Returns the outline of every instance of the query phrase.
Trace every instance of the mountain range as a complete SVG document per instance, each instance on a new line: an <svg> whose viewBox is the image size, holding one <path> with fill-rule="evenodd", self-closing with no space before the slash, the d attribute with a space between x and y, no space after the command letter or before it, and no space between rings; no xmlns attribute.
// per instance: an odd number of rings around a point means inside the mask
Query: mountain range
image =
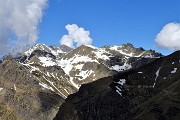
<svg viewBox="0 0 180 120"><path fill-rule="evenodd" d="M82 85L78 92L69 96L62 105L59 110L59 111L54 120L179 120L180 116L180 71L179 73L180 65L180 50L168 56L159 58L150 63L140 67L136 69L131 69L127 71L122 72L110 77L102 78L94 82Z"/></svg>
<svg viewBox="0 0 180 120"><path fill-rule="evenodd" d="M19 120L23 119L28 120L53 120L51 119L60 120L107 120L152 119L178 119L179 117L179 88L178 84L179 74L178 70L180 62L180 52L178 51L168 56L165 56L152 50L145 50L142 48L135 48L132 44L129 43L118 46L104 46L99 48L89 45L82 45L74 49L64 45L58 47L54 45L48 46L41 44L37 44L15 58L9 55L5 56L0 63L0 118L7 120Z"/></svg>

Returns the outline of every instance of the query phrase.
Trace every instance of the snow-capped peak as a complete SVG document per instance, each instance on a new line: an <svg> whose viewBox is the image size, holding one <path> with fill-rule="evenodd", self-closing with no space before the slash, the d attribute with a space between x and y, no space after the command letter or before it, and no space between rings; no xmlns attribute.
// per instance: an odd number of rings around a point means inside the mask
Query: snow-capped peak
<svg viewBox="0 0 180 120"><path fill-rule="evenodd" d="M58 47L54 45L48 46L47 46L43 44L36 44L36 45L32 47L27 51L25 52L26 58L25 56L26 61L22 63L34 69L37 68L36 71L38 71L47 77L54 77L52 78L58 81L63 76L59 76L50 71L46 73L39 69L47 69L56 68L59 70L61 69L62 74L66 76L65 79L66 82L77 89L83 84L105 77L115 74L115 73L130 69L136 67L137 67L137 63L140 67L144 63L141 63L139 58L147 56L152 54L152 58L153 56L153 52L151 51L145 51L144 49L134 48L133 45L129 44L125 44L120 46L106 46L99 48L95 47L91 45L82 45L74 49L71 48L65 45L60 46ZM41 81L40 85L45 87L46 88L48 87ZM69 95L72 92L68 92ZM47 80L52 81L50 80L46 78ZM49 87L50 88L53 86Z"/></svg>
<svg viewBox="0 0 180 120"><path fill-rule="evenodd" d="M65 48L65 46L60 47L62 46L58 47L54 45L48 46L47 46L44 44L36 44L36 45L32 47L27 51L26 50L25 55L29 56L33 51L37 50L41 50L45 51L49 53L51 53L56 56L60 55L58 54L67 53L65 52L66 50L64 49L68 49L67 51L71 50L70 49L71 48Z"/></svg>

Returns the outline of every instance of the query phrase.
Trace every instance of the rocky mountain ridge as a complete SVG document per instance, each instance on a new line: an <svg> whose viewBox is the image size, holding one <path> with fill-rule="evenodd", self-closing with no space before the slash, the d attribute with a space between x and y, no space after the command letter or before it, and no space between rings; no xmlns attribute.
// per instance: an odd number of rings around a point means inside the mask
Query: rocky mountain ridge
<svg viewBox="0 0 180 120"><path fill-rule="evenodd" d="M75 49L70 48L64 45L59 47L53 46L47 46L43 44L37 44L24 53L20 56L14 59L10 56L8 56L1 62L0 67L1 72L0 89L2 107L1 105L2 110L0 111L2 119L12 119L18 120L22 119L47 120L53 119L58 110L59 107L70 94L77 92L80 86L84 84L98 80L98 79L114 75L119 72L133 68L139 67L151 62L160 57L162 57L162 55L151 50L147 51L141 48L135 48L130 44L126 44L119 46L106 46L101 48L97 48L92 46L83 45ZM27 103L33 101L31 105ZM54 101L51 105L49 101ZM11 118L7 117L9 113Z"/></svg>
<svg viewBox="0 0 180 120"><path fill-rule="evenodd" d="M180 96L180 51L177 51L172 54L168 56L159 58L148 64L140 67L136 69L132 69L118 74L114 76L103 78L97 81L83 85L81 87L78 92L69 96L62 105L59 110L59 111L54 120L103 120L164 120L179 120L180 116L180 105L179 103L180 99L179 94Z"/></svg>
<svg viewBox="0 0 180 120"><path fill-rule="evenodd" d="M101 48L97 48L89 45L82 45L74 50L64 45L59 47L53 46L49 46L49 47L43 44L38 44L27 50L23 56L24 57L19 58L20 63L22 63L32 69L37 69L34 71L38 71L38 66L46 68L55 66L59 66L65 72L60 74L66 74L61 76L70 82L69 83L77 89L83 84L91 82L104 77L110 76L117 73L117 72L127 70L131 68L136 68L154 60L155 58L159 57L163 56L162 55L151 50L147 51L141 48L134 48L132 44L124 44L120 46L106 46ZM70 94L75 92L76 91L70 90L65 90ZM54 75L53 76L56 80L58 76ZM49 73L42 73L45 74L48 76ZM43 71L39 71L41 74L42 72ZM49 72L52 74L54 73Z"/></svg>
<svg viewBox="0 0 180 120"><path fill-rule="evenodd" d="M64 99L59 95L51 90L42 88L41 86L41 82L37 77L33 76L27 67L21 64L20 64L12 58L8 57L4 62L0 64L0 119L9 120L24 120L22 119L31 120L39 120L43 119L45 120L52 119L57 112L58 108L64 101Z"/></svg>

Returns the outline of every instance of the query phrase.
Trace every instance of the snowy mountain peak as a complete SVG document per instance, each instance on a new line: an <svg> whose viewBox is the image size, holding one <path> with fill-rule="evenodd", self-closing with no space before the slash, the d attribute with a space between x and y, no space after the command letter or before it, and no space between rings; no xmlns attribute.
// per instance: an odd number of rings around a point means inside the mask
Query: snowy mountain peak
<svg viewBox="0 0 180 120"><path fill-rule="evenodd" d="M29 49L29 50L25 52L25 55L29 56L29 54L30 56L32 52L36 50L39 50L44 51L50 53L52 53L54 55L58 57L58 56L62 54L70 51L73 50L73 49L65 45L60 46L58 47L54 45L48 46L47 46L44 44L37 44L35 45Z"/></svg>
<svg viewBox="0 0 180 120"><path fill-rule="evenodd" d="M103 47L105 48L110 51L112 51L110 52L114 51L122 55L129 57L146 57L147 59L147 57L151 58L160 57L163 55L160 53L158 53L153 50L146 50L141 47L139 48L135 48L132 44L128 43L127 44L123 44L119 46L107 46Z"/></svg>
<svg viewBox="0 0 180 120"><path fill-rule="evenodd" d="M74 92L83 84L91 82L101 78L113 75L119 72L133 68L136 68L153 61L155 52L151 51L147 51L143 49L139 48L135 48L132 44L125 44L118 46L106 46L99 48L95 47L91 45L82 45L74 49L69 47L65 45L62 45L58 47L54 45L48 46L41 44L37 44L32 47L27 51L26 50L25 55L19 58L20 63L29 68L32 73L36 76L37 74L41 74L41 76L44 76L41 81L40 84L47 87L52 90L56 91L61 83L57 82L61 79L65 82L64 84L70 85L72 87L64 88L63 89L69 92L65 94L60 91L57 93L64 97ZM55 71L61 70L60 74L54 74L54 72L48 70L54 68ZM44 79L49 81L50 85L46 83L43 83ZM144 57L145 55L149 55L153 55L150 57ZM57 86L55 89L53 85ZM160 54L156 54L160 56Z"/></svg>
<svg viewBox="0 0 180 120"><path fill-rule="evenodd" d="M37 44L33 46L32 47L24 53L26 54L24 55L29 55L35 50L46 50L44 51L48 50L47 51L49 50L48 46L47 46L44 44Z"/></svg>

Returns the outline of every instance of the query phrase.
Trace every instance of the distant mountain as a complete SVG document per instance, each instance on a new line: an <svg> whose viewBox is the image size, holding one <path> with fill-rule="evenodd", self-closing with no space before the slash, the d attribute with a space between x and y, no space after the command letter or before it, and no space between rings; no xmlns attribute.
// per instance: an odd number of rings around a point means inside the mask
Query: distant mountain
<svg viewBox="0 0 180 120"><path fill-rule="evenodd" d="M179 120L180 118L180 51L178 51L166 57L162 57L157 59L150 63L135 69L128 70L109 77L103 78L94 82L82 85L77 93L68 96L68 97L62 105L59 110L59 111L54 120Z"/></svg>
<svg viewBox="0 0 180 120"><path fill-rule="evenodd" d="M58 66L65 72L61 74L64 74L63 78L64 78L73 86L78 89L81 85L82 84L88 83L97 80L97 79L113 75L121 71L127 70L131 68L136 68L153 61L155 59L162 56L162 55L151 50L147 51L142 48L134 48L132 44L124 44L120 46L106 46L101 48L97 48L89 45L82 45L79 47L75 49L70 48L67 46L63 45L59 47L53 46L49 47L43 44L38 44L27 50L23 56L17 59L26 66L31 67L33 67L30 69L34 69L37 68L36 70L43 66L45 68L51 67ZM66 95L65 96L75 92L72 90L66 90L70 92ZM55 80L58 76L54 75ZM53 71L49 73L53 75ZM40 73L42 73L41 70ZM48 76L47 74L45 73Z"/></svg>
<svg viewBox="0 0 180 120"><path fill-rule="evenodd" d="M89 45L82 45L75 49L69 47L64 45L58 47L54 45L48 46L41 44L36 44L27 51L16 58L12 58L11 56L6 56L0 63L0 95L1 93L0 102L0 118L5 119L17 119L36 120L45 119L49 120L53 119L58 111L59 107L69 95L74 93L78 91L82 84L89 83L109 76L113 76L127 70L132 69L138 68L152 62L157 59L162 57L161 54L151 50L145 50L142 48L136 48L131 44L125 44L118 46L106 46L99 48Z"/></svg>

